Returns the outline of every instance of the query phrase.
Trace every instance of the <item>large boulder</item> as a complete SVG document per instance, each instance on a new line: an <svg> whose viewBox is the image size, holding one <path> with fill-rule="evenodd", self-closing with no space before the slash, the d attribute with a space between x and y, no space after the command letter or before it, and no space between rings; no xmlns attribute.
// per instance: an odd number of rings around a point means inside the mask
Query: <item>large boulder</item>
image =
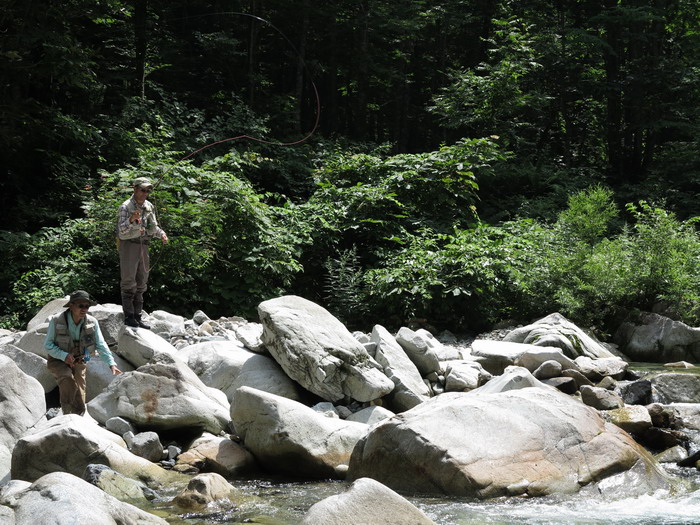
<svg viewBox="0 0 700 525"><path fill-rule="evenodd" d="M49 392L58 386L54 377L49 371L46 365L47 361L46 359L34 353L25 351L12 344L0 345L0 354L10 358L24 373L37 380L41 385L45 392Z"/></svg>
<svg viewBox="0 0 700 525"><path fill-rule="evenodd" d="M255 466L255 460L251 453L237 442L225 437L204 433L201 437L195 440L186 451L178 455L174 469L180 471L190 471L215 472L229 479L234 478L254 470Z"/></svg>
<svg viewBox="0 0 700 525"><path fill-rule="evenodd" d="M417 368L422 376L424 377L432 373L438 373L441 371L440 358L436 349L436 339L426 337L426 331L414 331L407 327L401 327L396 335L396 340Z"/></svg>
<svg viewBox="0 0 700 525"><path fill-rule="evenodd" d="M633 361L662 363L670 361L679 361L700 362L700 328L690 326L655 313L644 312L622 323L614 335L614 339L624 353Z"/></svg>
<svg viewBox="0 0 700 525"><path fill-rule="evenodd" d="M560 492L575 492L585 485L629 469L642 462L645 468L641 470L650 482L663 484L663 478L650 457L627 433L604 421L597 411L551 388L527 388L495 394L463 393L445 393L375 426L358 443L351 457L348 479L371 477L397 491L443 494L484 498L518 495L537 496Z"/></svg>
<svg viewBox="0 0 700 525"><path fill-rule="evenodd" d="M93 418L104 425L111 417L121 417L130 421L139 427L157 430L166 430L187 427L199 427L212 433L217 434L228 429L230 407L225 395L221 391L205 386L192 370L180 360L163 354L153 357L152 363L140 367L136 370L119 375L110 384L108 388L87 404L88 411Z"/></svg>
<svg viewBox="0 0 700 525"><path fill-rule="evenodd" d="M514 365L515 361L526 349L525 345L518 343L507 342L485 339L476 339L472 342L470 354L485 370L494 375L500 375L509 366Z"/></svg>
<svg viewBox="0 0 700 525"><path fill-rule="evenodd" d="M243 386L236 395L231 408L232 421L238 434L262 467L271 472L322 478L342 478L355 445L369 428L365 424L328 417L298 402Z"/></svg>
<svg viewBox="0 0 700 525"><path fill-rule="evenodd" d="M486 371L478 361L472 360L454 360L443 363L445 368L445 392L460 392L473 390L487 383L493 377L490 373Z"/></svg>
<svg viewBox="0 0 700 525"><path fill-rule="evenodd" d="M329 401L352 400L367 402L380 398L392 391L394 384L382 371L381 366L372 359L362 344L358 342L341 322L321 306L297 296L286 296L262 302L257 308L263 328L262 340L270 353L289 376L308 390Z"/></svg>
<svg viewBox="0 0 700 525"><path fill-rule="evenodd" d="M27 331L32 331L37 327L44 324L48 324L48 321L52 316L65 310L65 304L70 300L70 296L65 296L65 297L54 299L50 301L41 308L28 323L27 327Z"/></svg>
<svg viewBox="0 0 700 525"><path fill-rule="evenodd" d="M44 345L49 325L48 321L37 325L34 325L32 329L25 332L20 339L16 342L16 346L27 352L33 353L47 360L48 355Z"/></svg>
<svg viewBox="0 0 700 525"><path fill-rule="evenodd" d="M243 386L247 386L295 400L300 398L300 386L287 376L276 361L269 357L255 353L247 349L239 341L210 341L190 345L180 350L178 354L207 386L221 390L231 402L237 389Z"/></svg>
<svg viewBox="0 0 700 525"><path fill-rule="evenodd" d="M62 472L54 472L42 476L20 495L16 504L14 517L16 525L32 525L41 524L64 525L87 524L115 524L168 525L166 520L146 512L131 504L122 502L104 492L99 488L70 473Z"/></svg>
<svg viewBox="0 0 700 525"><path fill-rule="evenodd" d="M376 344L375 359L383 367L385 375L395 384L393 391L386 397L393 412L400 412L410 409L431 397L430 388L424 382L417 367L392 335L381 325L375 325L370 337L370 341Z"/></svg>
<svg viewBox="0 0 700 525"><path fill-rule="evenodd" d="M509 342L524 343L539 346L560 348L566 356L572 359L582 355L593 358L601 358L616 357L613 353L559 313L553 313L527 326L514 329L505 336L503 340Z"/></svg>
<svg viewBox="0 0 700 525"><path fill-rule="evenodd" d="M87 466L91 464L103 464L128 477L138 479L154 489L182 479L181 475L168 471L157 465L128 451L122 438L99 426L87 418L71 414L57 417L45 422L33 431L19 439L12 453L12 478L33 482L52 472L65 472L82 477Z"/></svg>
<svg viewBox="0 0 700 525"><path fill-rule="evenodd" d="M177 349L167 341L150 330L138 329L123 325L120 330L118 337L118 342L116 353L122 357L127 361L135 368L150 363L156 356L164 354L173 357L177 355Z"/></svg>
<svg viewBox="0 0 700 525"><path fill-rule="evenodd" d="M657 401L663 403L700 403L700 376L695 374L678 372L679 373L660 373L649 378Z"/></svg>
<svg viewBox="0 0 700 525"><path fill-rule="evenodd" d="M433 521L406 499L387 487L370 478L360 478L352 483L344 493L329 497L313 505L304 516L301 525L349 525L370 524L393 525L434 525Z"/></svg>
<svg viewBox="0 0 700 525"><path fill-rule="evenodd" d="M113 375L109 366L98 357L94 357L89 361L86 373L86 400L89 402L105 390L117 376ZM117 367L123 372L130 372L136 369L134 366L120 356L113 353L113 358Z"/></svg>
<svg viewBox="0 0 700 525"><path fill-rule="evenodd" d="M97 319L103 336L108 346L114 346L118 341L119 335L124 325L124 316L122 306L113 303L97 304L89 309L89 313Z"/></svg>
<svg viewBox="0 0 700 525"><path fill-rule="evenodd" d="M4 355L0 355L0 486L9 481L10 476L12 452L19 439L29 430L36 425L45 420L46 405L45 401L44 390L38 381L22 372L15 362Z"/></svg>

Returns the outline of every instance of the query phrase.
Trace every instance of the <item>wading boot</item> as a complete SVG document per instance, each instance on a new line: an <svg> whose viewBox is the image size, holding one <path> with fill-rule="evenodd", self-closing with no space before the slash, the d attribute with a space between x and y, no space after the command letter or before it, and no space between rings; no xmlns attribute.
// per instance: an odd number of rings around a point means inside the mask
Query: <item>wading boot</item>
<svg viewBox="0 0 700 525"><path fill-rule="evenodd" d="M150 330L151 326L146 323L142 320L142 314L140 313L134 316L137 326L141 328Z"/></svg>
<svg viewBox="0 0 700 525"><path fill-rule="evenodd" d="M135 317L134 315L125 315L124 324L127 326L137 328L139 327L139 323Z"/></svg>

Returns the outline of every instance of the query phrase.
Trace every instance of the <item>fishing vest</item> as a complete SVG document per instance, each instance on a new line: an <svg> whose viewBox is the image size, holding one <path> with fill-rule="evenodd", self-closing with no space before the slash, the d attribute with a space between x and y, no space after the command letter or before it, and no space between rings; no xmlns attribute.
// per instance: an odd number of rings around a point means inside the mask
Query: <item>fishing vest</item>
<svg viewBox="0 0 700 525"><path fill-rule="evenodd" d="M83 325L80 331L80 339L77 343L73 340L69 332L68 319L69 309L64 312L59 314L54 317L55 325L55 333L54 342L64 351L76 357L84 357L86 361L89 360L89 356L96 350L96 341L95 328L97 321L94 317L87 315L83 322Z"/></svg>
<svg viewBox="0 0 700 525"><path fill-rule="evenodd" d="M145 231L145 237L148 238L155 236L157 232L157 222L155 218L154 207L152 203L146 200L141 208L141 223L138 229L121 234L119 232L119 227L117 223L117 237L122 240L126 240L137 239L143 236L140 231L142 227ZM127 216L131 216L132 213L138 209L135 199L131 198L122 205L126 207Z"/></svg>

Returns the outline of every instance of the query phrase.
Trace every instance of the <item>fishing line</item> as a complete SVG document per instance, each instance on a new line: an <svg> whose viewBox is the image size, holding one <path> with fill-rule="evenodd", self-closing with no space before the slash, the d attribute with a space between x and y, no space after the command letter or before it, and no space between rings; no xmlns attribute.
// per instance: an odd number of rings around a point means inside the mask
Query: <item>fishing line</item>
<svg viewBox="0 0 700 525"><path fill-rule="evenodd" d="M167 174L180 163L190 158L204 150L217 145L238 140L246 139L264 144L278 146L292 146L300 144L306 141L314 135L319 125L320 120L321 106L319 93L308 66L303 57L286 34L269 21L261 17L247 13L240 12L224 11L226 12L211 13L198 15L191 17L183 17L174 19L170 19L171 21L188 20L213 16L230 15L248 17L267 24L277 32L287 43L294 52L296 56L301 63L306 73L313 91L316 105L314 126L303 138L293 141L287 142L266 140L261 138L246 134L226 138L214 141L203 146L195 150L178 160L167 170L161 175L154 187L155 188Z"/></svg>
<svg viewBox="0 0 700 525"><path fill-rule="evenodd" d="M213 16L229 15L247 17L266 24L276 31L286 42L293 51L303 67L313 91L315 102L315 118L314 123L310 131L300 139L288 142L268 140L247 134L243 134L214 141L201 146L178 160L162 173L154 183L153 187L154 191L165 177L169 173L182 162L211 147L225 143L245 139L268 145L288 147L304 143L314 135L319 125L321 110L321 103L319 93L310 70L303 57L286 34L268 20L256 15L242 12L224 11L225 12L210 13L170 19L172 21L191 20ZM162 253L159 249L157 260L149 262L149 272L157 263ZM159 223L156 202L155 197L152 201L157 222ZM142 250L146 249L142 245ZM145 259L143 252L142 258Z"/></svg>

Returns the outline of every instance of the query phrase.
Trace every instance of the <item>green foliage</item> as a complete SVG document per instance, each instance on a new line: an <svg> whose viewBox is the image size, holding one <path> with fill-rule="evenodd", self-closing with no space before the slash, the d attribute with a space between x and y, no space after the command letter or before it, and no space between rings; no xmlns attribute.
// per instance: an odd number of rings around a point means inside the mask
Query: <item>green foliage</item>
<svg viewBox="0 0 700 525"><path fill-rule="evenodd" d="M524 280L533 270L533 255L546 233L535 221L523 221L500 227L481 225L474 229L458 230L448 235L424 231L414 237L399 252L387 253L381 265L367 273L369 296L376 313L389 312L404 321L413 317L428 317L436 323L463 329L481 329L499 319L511 316L526 316L539 309L527 305L532 294L527 288Z"/></svg>
<svg viewBox="0 0 700 525"><path fill-rule="evenodd" d="M595 186L571 196L568 201L568 208L561 212L558 219L558 225L562 228L563 232L572 243L579 242L592 246L598 241L604 238L612 221L618 216L619 212L613 200L613 191L599 186Z"/></svg>
<svg viewBox="0 0 700 525"><path fill-rule="evenodd" d="M324 290L327 308L342 321L349 325L356 323L361 327L361 322L366 322L368 309L365 300L367 294L363 277L363 270L357 247L353 245L351 249L341 252L337 258L328 258L324 265L327 272Z"/></svg>

